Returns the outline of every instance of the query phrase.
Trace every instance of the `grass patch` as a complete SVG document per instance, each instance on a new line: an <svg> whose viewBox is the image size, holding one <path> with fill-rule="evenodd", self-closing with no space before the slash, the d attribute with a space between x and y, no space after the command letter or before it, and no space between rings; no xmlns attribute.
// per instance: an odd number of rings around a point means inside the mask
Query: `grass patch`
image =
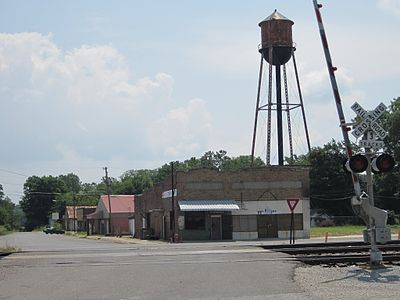
<svg viewBox="0 0 400 300"><path fill-rule="evenodd" d="M310 230L310 236L313 237L325 237L325 236L327 232L329 236L341 236L358 235L362 235L362 232L365 228L365 226L332 226L328 227L312 227Z"/></svg>
<svg viewBox="0 0 400 300"><path fill-rule="evenodd" d="M363 230L366 229L366 226L360 225L350 225L346 226L341 226L319 227L312 227L310 230L310 236L313 237L325 237L325 236L327 232L330 237L333 236L344 236L361 235L363 234ZM400 230L400 225L388 225L391 229L392 234L397 234Z"/></svg>
<svg viewBox="0 0 400 300"><path fill-rule="evenodd" d="M66 230L65 235L72 236L80 238L85 238L87 237L87 233L85 232L77 232L71 231L67 231Z"/></svg>
<svg viewBox="0 0 400 300"><path fill-rule="evenodd" d="M400 225L389 225L389 226L391 229L391 233L394 234L400 234Z"/></svg>
<svg viewBox="0 0 400 300"><path fill-rule="evenodd" d="M8 234L9 234L13 231L6 230L8 229L4 226L0 225L0 236Z"/></svg>
<svg viewBox="0 0 400 300"><path fill-rule="evenodd" d="M12 246L10 246L6 244L4 247L0 247L0 253L12 253L20 251L22 249Z"/></svg>

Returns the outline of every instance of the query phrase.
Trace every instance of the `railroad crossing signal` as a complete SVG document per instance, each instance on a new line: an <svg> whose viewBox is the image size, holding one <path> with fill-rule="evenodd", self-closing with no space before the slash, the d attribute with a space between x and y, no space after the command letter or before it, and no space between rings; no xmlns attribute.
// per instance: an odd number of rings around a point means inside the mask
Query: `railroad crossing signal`
<svg viewBox="0 0 400 300"><path fill-rule="evenodd" d="M367 170L368 166L368 158L361 154L357 154L355 155L354 155L349 159L345 162L345 168L347 171L357 173L361 173Z"/></svg>
<svg viewBox="0 0 400 300"><path fill-rule="evenodd" d="M371 159L371 166L372 172L377 173L389 172L393 169L396 163L393 157L388 154L384 153L380 155ZM367 170L368 166L368 159L365 155L361 154L356 154L346 161L344 165L345 169L350 172L358 173L362 173Z"/></svg>
<svg viewBox="0 0 400 300"><path fill-rule="evenodd" d="M386 131L377 123L378 118L385 112L387 107L382 102L372 111L367 111L359 104L356 102L350 107L362 120L353 128L352 135L357 138L364 136L365 139L359 141L359 146L365 148L370 148L377 150L384 148L384 143L382 140L378 140L377 138L384 139L387 135ZM378 156L368 156L361 154L357 154L353 156L345 162L344 166L347 171L357 173L361 173L367 170L369 162L371 165L371 169L373 173L388 172L394 168L395 164L393 157L388 154L383 153Z"/></svg>
<svg viewBox="0 0 400 300"><path fill-rule="evenodd" d="M395 162L394 158L390 155L383 153L377 157L372 159L371 164L372 170L374 173L387 172L391 171L394 167L396 163Z"/></svg>
<svg viewBox="0 0 400 300"><path fill-rule="evenodd" d="M375 133L378 138L383 139L387 136L386 131L376 122L379 117L385 112L387 108L385 104L381 103L372 111L367 111L362 108L356 101L350 108L363 120L353 128L352 135L357 138L361 137L367 130L371 129Z"/></svg>

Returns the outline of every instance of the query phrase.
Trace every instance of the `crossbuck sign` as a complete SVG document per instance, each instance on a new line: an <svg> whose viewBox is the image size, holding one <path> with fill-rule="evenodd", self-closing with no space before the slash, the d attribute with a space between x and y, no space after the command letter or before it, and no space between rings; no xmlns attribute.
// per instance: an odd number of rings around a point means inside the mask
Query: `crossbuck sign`
<svg viewBox="0 0 400 300"><path fill-rule="evenodd" d="M367 111L362 108L356 101L350 108L363 120L355 126L352 132L352 135L357 138L361 137L366 131L370 129L375 133L377 138L384 139L387 135L386 131L376 122L379 117L385 112L387 107L382 102L372 111Z"/></svg>

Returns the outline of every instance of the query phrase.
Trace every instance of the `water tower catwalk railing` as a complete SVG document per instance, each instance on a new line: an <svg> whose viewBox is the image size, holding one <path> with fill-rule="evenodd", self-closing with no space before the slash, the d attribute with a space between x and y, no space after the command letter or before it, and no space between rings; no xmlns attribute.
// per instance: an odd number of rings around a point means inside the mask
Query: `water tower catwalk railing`
<svg viewBox="0 0 400 300"><path fill-rule="evenodd" d="M271 129L272 111L276 111L277 129L278 165L284 165L283 119L281 114L286 111L290 157L294 157L293 148L292 125L290 112L294 109L301 108L308 150L310 152L310 142L305 114L296 61L294 53L296 49L293 47L291 27L295 23L280 14L275 10L274 13L259 23L261 30L261 43L259 50L261 58L258 85L253 135L251 156L253 161L255 150L258 121L258 116L261 111L267 111L266 164L271 165ZM286 64L293 57L294 68L299 99L299 103L291 103L289 99ZM268 73L268 100L266 104L260 104L260 99L262 84L263 68L264 60L268 62L269 66ZM276 102L272 102L272 96L273 66L275 66ZM282 103L282 82L281 65L283 72L283 80L285 96L285 103Z"/></svg>

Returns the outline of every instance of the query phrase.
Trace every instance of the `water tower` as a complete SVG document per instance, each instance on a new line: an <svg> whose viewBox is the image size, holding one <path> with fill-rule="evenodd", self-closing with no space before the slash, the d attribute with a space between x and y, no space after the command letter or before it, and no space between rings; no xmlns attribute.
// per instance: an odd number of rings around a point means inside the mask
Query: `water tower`
<svg viewBox="0 0 400 300"><path fill-rule="evenodd" d="M272 111L276 111L277 144L278 156L278 165L284 165L284 141L282 113L285 112L287 117L287 134L289 145L290 157L293 157L293 146L291 116L290 112L294 109L301 108L302 116L307 143L308 151L310 150L310 144L303 103L296 63L294 53L296 49L293 45L292 36L292 27L294 23L275 10L271 15L259 23L261 30L261 42L259 49L261 57L255 117L253 136L251 157L254 158L258 117L262 111L267 111L267 122L266 126L267 134L266 164L270 166L271 152L271 125ZM289 97L287 80L286 63L293 57L294 70L299 100L297 104L289 101ZM260 97L263 78L263 63L265 59L269 66L268 75L268 101L265 105L260 103ZM275 89L276 101L272 101L273 66L275 69ZM283 77L285 93L285 103L282 103L282 87L281 68L283 71Z"/></svg>

